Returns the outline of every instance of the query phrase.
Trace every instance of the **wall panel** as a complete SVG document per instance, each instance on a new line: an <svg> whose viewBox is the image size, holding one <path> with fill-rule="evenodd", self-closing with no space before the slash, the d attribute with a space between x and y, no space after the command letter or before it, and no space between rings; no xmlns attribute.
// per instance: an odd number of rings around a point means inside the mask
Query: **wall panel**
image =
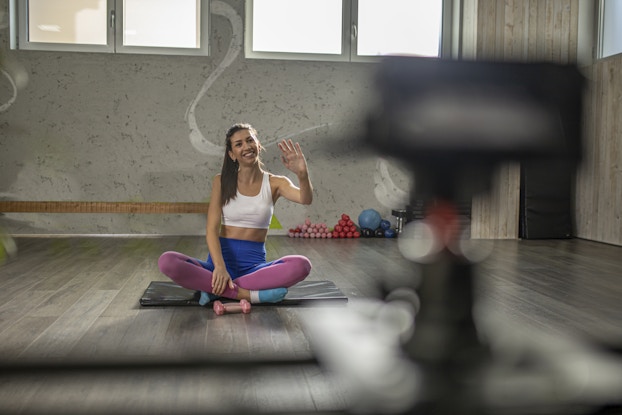
<svg viewBox="0 0 622 415"><path fill-rule="evenodd" d="M561 63L573 62L576 58L577 32L578 17L577 12L577 0L479 0L478 5L478 32L476 57L481 60L514 61L541 61ZM519 188L520 184L519 170L518 166L506 166L499 171L494 184L495 188L487 195L476 197L473 204L472 221L472 235L476 238L512 239L518 237Z"/></svg>
<svg viewBox="0 0 622 415"><path fill-rule="evenodd" d="M586 97L584 130L585 139L585 157L578 174L576 196L577 216L577 237L618 245L622 245L622 75L622 56L619 55L596 62L585 70L588 81Z"/></svg>

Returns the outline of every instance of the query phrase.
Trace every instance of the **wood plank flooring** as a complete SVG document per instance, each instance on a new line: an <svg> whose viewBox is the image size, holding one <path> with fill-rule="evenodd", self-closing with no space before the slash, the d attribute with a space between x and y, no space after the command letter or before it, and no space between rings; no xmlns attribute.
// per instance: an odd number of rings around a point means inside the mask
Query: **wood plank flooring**
<svg viewBox="0 0 622 415"><path fill-rule="evenodd" d="M18 255L0 267L0 363L6 367L34 362L72 364L85 361L102 370L59 372L55 371L0 374L0 413L205 413L253 411L270 412L297 412L340 411L349 407L351 398L346 386L324 369L312 363L315 356L303 320L313 317L314 309L305 307L260 306L247 315L236 314L217 317L210 308L192 307L140 308L138 300L150 281L167 279L157 271L157 257L166 250L176 250L201 258L206 256L204 237L115 238L111 237L69 237L65 238L17 238ZM496 240L493 255L477 267L477 296L481 310L498 317L507 326L581 336L612 350L622 350L622 247L577 240L522 241ZM331 280L352 300L381 296L384 288L413 284L417 268L401 256L395 239L305 240L276 236L267 239L268 257L272 259L294 252L308 256L314 266L308 280ZM300 365L260 366L240 372L247 360L270 361L276 359L300 359ZM232 362L231 367L193 368L192 361ZM171 366L160 370L140 366L164 362ZM124 369L118 362L134 364ZM113 365L114 370L105 370L106 365ZM333 306L335 314L341 307Z"/></svg>

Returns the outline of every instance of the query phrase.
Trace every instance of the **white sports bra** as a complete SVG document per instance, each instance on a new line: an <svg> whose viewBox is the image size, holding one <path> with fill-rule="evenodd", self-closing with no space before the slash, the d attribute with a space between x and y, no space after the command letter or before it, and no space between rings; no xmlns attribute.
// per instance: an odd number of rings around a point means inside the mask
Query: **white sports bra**
<svg viewBox="0 0 622 415"><path fill-rule="evenodd" d="M268 229L270 224L274 209L270 184L270 175L264 172L260 193L255 196L248 196L242 195L238 190L235 198L230 200L222 209L222 224L229 226L248 228Z"/></svg>

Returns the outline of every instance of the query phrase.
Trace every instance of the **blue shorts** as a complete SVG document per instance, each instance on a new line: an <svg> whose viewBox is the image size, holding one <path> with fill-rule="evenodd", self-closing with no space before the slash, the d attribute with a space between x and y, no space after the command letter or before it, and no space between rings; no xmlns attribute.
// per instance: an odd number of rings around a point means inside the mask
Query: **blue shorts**
<svg viewBox="0 0 622 415"><path fill-rule="evenodd" d="M265 243L259 242L224 238L220 237L220 241L222 253L227 270L233 280L235 279L271 265L277 261L266 262L266 256ZM214 265L210 254L205 261L197 260L203 268L213 271Z"/></svg>

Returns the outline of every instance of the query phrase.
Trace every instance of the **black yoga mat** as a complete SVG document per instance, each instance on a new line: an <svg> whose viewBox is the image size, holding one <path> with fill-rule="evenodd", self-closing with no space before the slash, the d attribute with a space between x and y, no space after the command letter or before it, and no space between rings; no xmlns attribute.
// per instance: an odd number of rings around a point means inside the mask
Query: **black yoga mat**
<svg viewBox="0 0 622 415"><path fill-rule="evenodd" d="M304 304L311 305L320 301L327 302L348 302L347 297L335 285L332 281L324 280L318 281L303 281L289 288L288 293L282 302L276 303L268 303L264 305L278 306L289 305L300 305ZM152 281L143 294L140 300L141 306L199 306L199 291L191 290L182 287L173 282L167 281Z"/></svg>

